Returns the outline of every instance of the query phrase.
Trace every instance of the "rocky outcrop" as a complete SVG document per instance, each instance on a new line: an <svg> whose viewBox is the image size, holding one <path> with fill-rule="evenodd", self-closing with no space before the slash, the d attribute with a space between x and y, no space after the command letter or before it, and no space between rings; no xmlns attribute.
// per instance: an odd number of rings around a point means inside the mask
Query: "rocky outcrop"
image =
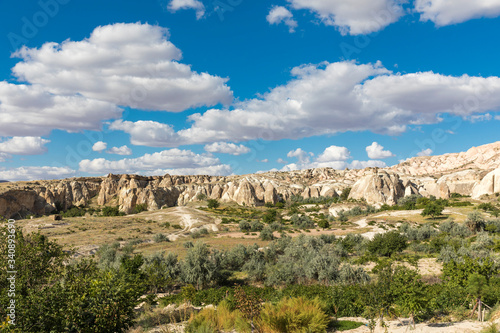
<svg viewBox="0 0 500 333"><path fill-rule="evenodd" d="M257 206L289 199L293 196L308 198L338 196L347 188L352 187L349 197L353 199L365 199L367 203L375 205L394 204L402 197L412 195L435 196L439 198L448 198L452 192L479 198L483 195L500 192L500 142L492 144L473 148L463 153L429 157L419 157L408 160L396 166L383 169L369 168L358 170L338 170L323 168L285 172L270 172L252 175L220 177L210 176L174 176L170 175L146 177L137 175L111 175L95 178L78 178L50 181L7 183L0 186L0 215L8 218L13 217L17 218L33 214L40 215L50 213L57 208L66 209L72 206L83 206L91 204L114 206L119 206L122 211L130 214L138 204L144 204L151 210L186 204L208 198L250 206Z"/></svg>
<svg viewBox="0 0 500 333"><path fill-rule="evenodd" d="M351 190L349 197L351 199L365 199L367 203L379 206L383 204L387 204L392 205L397 203L397 200L405 195L405 191L402 182L397 174L392 173L388 173L384 171L379 171L372 174L365 176L355 183Z"/></svg>
<svg viewBox="0 0 500 333"><path fill-rule="evenodd" d="M482 146L469 148L468 152L454 153L436 156L415 157L387 169L402 174L414 176L431 175L435 175L441 173L448 173L465 170L490 170L500 167L500 141L495 143L487 144Z"/></svg>
<svg viewBox="0 0 500 333"><path fill-rule="evenodd" d="M497 168L489 173L474 187L472 195L473 199L478 199L484 195L492 195L496 193L500 193L500 168Z"/></svg>

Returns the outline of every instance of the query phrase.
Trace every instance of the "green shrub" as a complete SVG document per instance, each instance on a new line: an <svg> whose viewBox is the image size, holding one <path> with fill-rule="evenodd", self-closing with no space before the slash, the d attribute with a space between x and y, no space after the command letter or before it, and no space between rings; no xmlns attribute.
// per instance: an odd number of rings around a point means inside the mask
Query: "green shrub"
<svg viewBox="0 0 500 333"><path fill-rule="evenodd" d="M71 207L71 208L61 214L64 217L77 217L84 216L86 212L87 211L83 208L79 207Z"/></svg>
<svg viewBox="0 0 500 333"><path fill-rule="evenodd" d="M315 227L314 223L312 219L305 215L301 215L295 214L291 216L291 221L293 225L297 228L304 229L310 229Z"/></svg>
<svg viewBox="0 0 500 333"><path fill-rule="evenodd" d="M471 232L475 233L483 230L486 226L486 222L482 215L479 211L473 211L467 215L467 219L465 220L465 224L469 229Z"/></svg>
<svg viewBox="0 0 500 333"><path fill-rule="evenodd" d="M318 225L320 228L327 229L330 227L330 223L326 220L322 219L323 220L318 221Z"/></svg>
<svg viewBox="0 0 500 333"><path fill-rule="evenodd" d="M205 236L209 234L208 230L205 228L201 228L191 233L191 237L194 239L197 239Z"/></svg>
<svg viewBox="0 0 500 333"><path fill-rule="evenodd" d="M264 241L270 241L274 239L273 230L269 227L265 227L260 233L260 234L259 238Z"/></svg>
<svg viewBox="0 0 500 333"><path fill-rule="evenodd" d="M239 223L239 227L240 231L244 232L248 232L251 231L251 225L248 221L244 220L240 222Z"/></svg>
<svg viewBox="0 0 500 333"><path fill-rule="evenodd" d="M264 225L263 224L256 220L255 220L250 223L250 231L253 232L261 231L264 227Z"/></svg>
<svg viewBox="0 0 500 333"><path fill-rule="evenodd" d="M275 305L267 303L263 307L260 314L261 323L260 324L265 331L288 333L310 332L315 333L325 332L330 320L328 316L323 309L323 305L318 299L308 300L299 296L298 298L284 298Z"/></svg>
<svg viewBox="0 0 500 333"><path fill-rule="evenodd" d="M123 216L126 214L123 212L121 212L117 206L115 207L107 206L102 209L102 216L112 217L113 216Z"/></svg>
<svg viewBox="0 0 500 333"><path fill-rule="evenodd" d="M403 250L407 247L407 238L396 231L392 231L384 234L376 234L373 239L373 240L368 243L367 248L369 252L376 255L388 257L397 252L401 252Z"/></svg>
<svg viewBox="0 0 500 333"><path fill-rule="evenodd" d="M270 209L266 211L262 218L262 221L267 224L270 224L276 221L278 213L275 209Z"/></svg>
<svg viewBox="0 0 500 333"><path fill-rule="evenodd" d="M153 238L154 242L158 243L163 242L167 242L168 240L167 236L161 233L155 234Z"/></svg>
<svg viewBox="0 0 500 333"><path fill-rule="evenodd" d="M215 209L219 207L220 206L220 202L219 204L218 200L214 199L209 199L207 203L207 207L211 209Z"/></svg>
<svg viewBox="0 0 500 333"><path fill-rule="evenodd" d="M137 214L148 210L148 206L145 202L144 204L138 204L134 207L133 212L133 214Z"/></svg>
<svg viewBox="0 0 500 333"><path fill-rule="evenodd" d="M246 332L251 333L251 328L250 323L247 322L239 310L232 310L228 302L224 301L218 305L217 309L213 308L205 308L190 319L185 329L185 333L217 332L237 330L235 331L244 333Z"/></svg>
<svg viewBox="0 0 500 333"><path fill-rule="evenodd" d="M352 188L348 187L344 189L343 188L342 194L341 192L340 198L342 201L346 201L348 198L351 191L351 189Z"/></svg>
<svg viewBox="0 0 500 333"><path fill-rule="evenodd" d="M425 205L424 209L421 214L423 216L430 216L434 218L435 217L441 215L444 208L444 206L434 201L431 201Z"/></svg>

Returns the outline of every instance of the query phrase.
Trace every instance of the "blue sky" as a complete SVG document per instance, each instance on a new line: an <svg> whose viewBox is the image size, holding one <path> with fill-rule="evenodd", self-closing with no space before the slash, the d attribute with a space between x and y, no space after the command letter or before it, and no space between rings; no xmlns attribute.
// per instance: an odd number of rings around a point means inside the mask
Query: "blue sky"
<svg viewBox="0 0 500 333"><path fill-rule="evenodd" d="M109 173L137 173L146 175L179 174L242 174L271 170L290 170L316 167L351 168L392 165L409 157L457 152L499 140L500 100L500 67L499 62L500 0L457 1L421 0L402 2L395 0L272 0L260 1L236 0L179 0L135 1L20 0L0 2L0 179L16 180L61 178L76 176L100 176Z"/></svg>

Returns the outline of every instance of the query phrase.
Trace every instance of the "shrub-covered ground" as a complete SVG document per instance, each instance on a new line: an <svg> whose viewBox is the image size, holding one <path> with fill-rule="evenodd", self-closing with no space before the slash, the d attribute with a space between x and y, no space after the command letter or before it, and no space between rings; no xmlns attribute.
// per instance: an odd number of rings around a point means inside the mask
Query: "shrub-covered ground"
<svg viewBox="0 0 500 333"><path fill-rule="evenodd" d="M139 212L135 215L110 217L101 215L114 214L112 209L98 211L80 207L65 211L62 226L17 234L19 263L24 268L19 275L19 322L18 331L23 332L67 331L84 332L117 332L146 329L163 324L184 321L187 332L249 331L276 332L320 332L352 328L359 324L334 320L341 317L362 317L372 325L381 318L407 317L411 323L429 320L440 322L470 317L477 303L494 307L500 300L500 222L496 197L480 203L465 198L453 196L449 201L414 197L405 198L395 207L374 208L362 202L349 202L340 198L293 199L289 202L257 208L210 204L211 208L199 203L197 208L174 208L156 212ZM75 237L100 226L117 233L111 235L106 230L94 256L86 259L71 259L66 244L72 243L65 237ZM433 259L443 268L436 274L422 274L417 268L420 261ZM186 303L199 306L214 305L201 311L161 312L175 304L175 308ZM370 239L359 235L371 229L382 231ZM350 207L332 216L328 212L339 205ZM33 226L33 220L19 221L20 226ZM179 212L199 214L189 220ZM357 223L361 219L368 221L362 231ZM2 289L7 289L6 276L1 276ZM8 249L5 238L0 243L5 254ZM143 300L147 301L139 311L133 309ZM3 305L7 300L5 292L0 297ZM4 306L0 311L0 317L6 318ZM168 295L157 299L158 292ZM2 265L8 264L4 255ZM209 226L216 225L218 232ZM64 234L67 229L76 231Z"/></svg>

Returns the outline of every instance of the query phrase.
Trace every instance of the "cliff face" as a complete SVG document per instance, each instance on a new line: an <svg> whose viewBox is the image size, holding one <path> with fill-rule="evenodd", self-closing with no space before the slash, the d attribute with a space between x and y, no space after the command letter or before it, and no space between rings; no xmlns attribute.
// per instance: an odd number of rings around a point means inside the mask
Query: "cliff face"
<svg viewBox="0 0 500 333"><path fill-rule="evenodd" d="M92 203L100 205L118 205L123 212L130 213L137 204L146 204L149 210L185 204L197 200L200 196L252 206L289 199L292 195L307 198L323 196L339 196L346 187L352 187L350 198L359 199L363 198L369 203L375 205L394 204L402 197L414 194L447 198L454 192L478 198L485 194L493 194L500 191L500 141L493 144L472 148L467 153L451 154L439 156L414 158L395 166L383 169L368 168L363 170L336 170L325 168L286 172L272 172L241 176L220 177L208 176L160 176L146 177L135 175L108 175L107 177L12 183L3 184L0 196L0 215L9 218L19 218L31 214L47 214L55 210L58 205L64 208Z"/></svg>

